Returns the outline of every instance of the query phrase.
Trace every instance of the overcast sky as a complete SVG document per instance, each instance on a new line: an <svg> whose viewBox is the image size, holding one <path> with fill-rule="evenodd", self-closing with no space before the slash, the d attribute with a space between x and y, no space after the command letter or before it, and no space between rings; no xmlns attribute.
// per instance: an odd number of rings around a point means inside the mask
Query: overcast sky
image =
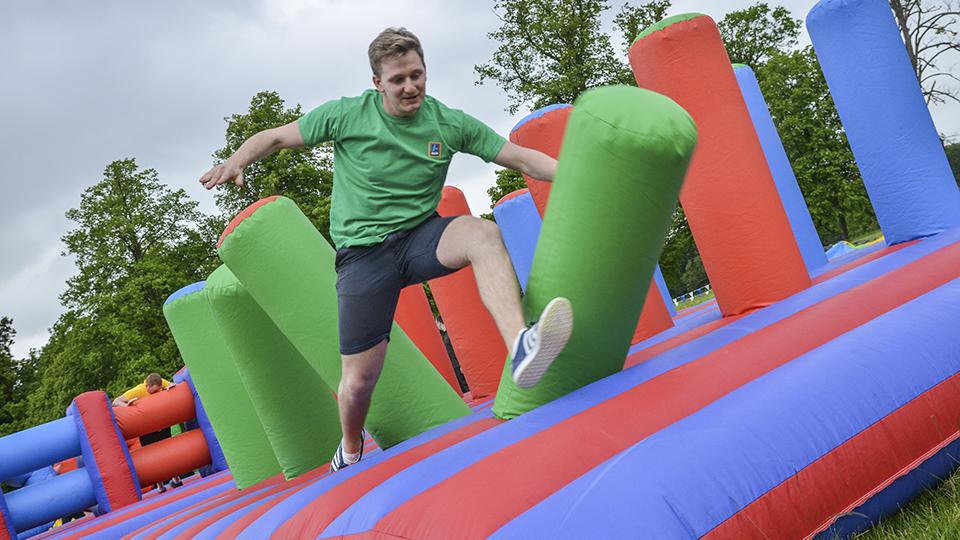
<svg viewBox="0 0 960 540"><path fill-rule="evenodd" d="M13 353L19 358L47 343L48 331L62 311L58 299L74 269L71 259L61 256L60 237L71 228L63 213L79 204L80 192L102 179L103 168L113 160L134 157L142 168L156 168L163 183L186 190L205 212L214 212L213 194L202 190L195 180L213 164L212 153L224 144L225 116L246 111L251 97L261 90L276 90L289 105L301 104L305 112L330 98L357 94L371 85L366 53L368 42L384 27L402 25L417 33L424 46L428 69L428 92L452 107L465 109L504 135L527 111L508 116L506 96L493 85L474 86L473 66L488 61L496 45L485 36L499 26L490 2L458 0L250 0L138 2L120 1L81 2L32 0L0 4L0 299L0 315L13 317L18 334ZM455 158L447 182L464 190L475 215L489 210L489 199L485 192L493 183L495 167L469 155ZM747 7L753 0L675 0L671 14L698 10L719 19L728 11ZM960 108L941 107L933 112L940 132L960 133ZM816 2L812 0L785 0L781 3L802 19Z"/></svg>

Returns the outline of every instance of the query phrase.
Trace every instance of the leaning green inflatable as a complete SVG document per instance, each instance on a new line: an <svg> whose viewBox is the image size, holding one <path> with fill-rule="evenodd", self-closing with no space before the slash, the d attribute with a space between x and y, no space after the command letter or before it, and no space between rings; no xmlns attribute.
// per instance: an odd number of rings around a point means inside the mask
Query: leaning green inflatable
<svg viewBox="0 0 960 540"><path fill-rule="evenodd" d="M653 92L624 85L589 90L577 100L568 122L548 206L534 258L524 300L525 317L534 320L553 297L561 296L570 299L574 314L574 329L569 343L538 385L530 389L518 389L505 369L493 410L500 418L512 418L622 369L626 356L678 198L680 188L697 139L697 129L691 117L671 99Z"/></svg>

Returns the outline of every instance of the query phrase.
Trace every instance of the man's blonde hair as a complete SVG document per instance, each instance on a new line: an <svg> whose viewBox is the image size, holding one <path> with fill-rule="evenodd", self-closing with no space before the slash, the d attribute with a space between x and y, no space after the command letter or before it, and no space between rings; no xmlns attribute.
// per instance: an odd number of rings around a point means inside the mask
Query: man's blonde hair
<svg viewBox="0 0 960 540"><path fill-rule="evenodd" d="M370 65L374 74L380 76L381 62L387 58L394 58L402 56L413 49L424 62L424 55L419 39L411 32L404 27L388 28L380 33L371 43L368 50Z"/></svg>

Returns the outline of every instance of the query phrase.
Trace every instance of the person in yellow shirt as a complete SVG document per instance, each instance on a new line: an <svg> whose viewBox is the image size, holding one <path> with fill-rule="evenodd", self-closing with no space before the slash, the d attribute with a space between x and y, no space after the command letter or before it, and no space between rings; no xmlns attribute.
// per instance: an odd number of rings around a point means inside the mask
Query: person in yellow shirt
<svg viewBox="0 0 960 540"><path fill-rule="evenodd" d="M164 379L157 373L150 373L144 382L128 390L112 402L114 407L133 406L138 399L172 388L175 384ZM141 436L140 441L142 447L171 437L171 429L167 427L158 431ZM174 476L169 482L172 487L182 487L182 479L178 476ZM159 493L163 493L167 490L164 482L158 482L156 486Z"/></svg>
<svg viewBox="0 0 960 540"><path fill-rule="evenodd" d="M152 373L147 376L144 382L126 391L120 396L113 401L113 406L128 406L133 404L136 400L173 387L175 384L164 379L157 373Z"/></svg>

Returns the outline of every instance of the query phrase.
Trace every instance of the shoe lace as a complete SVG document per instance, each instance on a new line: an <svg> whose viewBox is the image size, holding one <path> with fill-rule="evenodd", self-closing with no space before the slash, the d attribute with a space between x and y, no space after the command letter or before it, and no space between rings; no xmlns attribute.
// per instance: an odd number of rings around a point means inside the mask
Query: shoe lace
<svg viewBox="0 0 960 540"><path fill-rule="evenodd" d="M539 325L538 323L531 326L523 335L523 339L524 349L528 351L532 350L537 347L539 340Z"/></svg>

